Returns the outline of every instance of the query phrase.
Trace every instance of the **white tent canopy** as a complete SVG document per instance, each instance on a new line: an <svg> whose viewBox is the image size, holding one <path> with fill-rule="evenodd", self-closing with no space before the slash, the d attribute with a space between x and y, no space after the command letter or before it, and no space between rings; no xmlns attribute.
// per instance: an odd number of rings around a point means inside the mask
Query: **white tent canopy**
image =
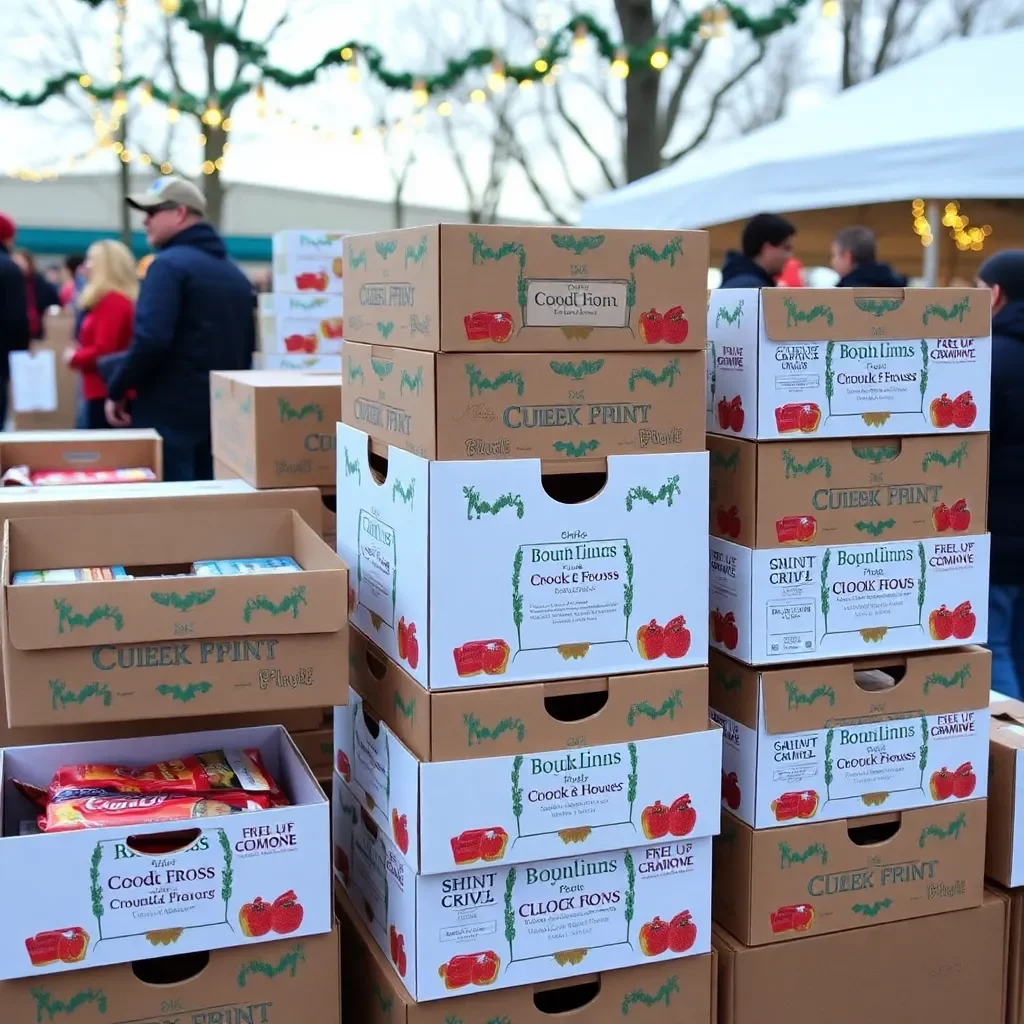
<svg viewBox="0 0 1024 1024"><path fill-rule="evenodd" d="M784 213L913 199L1007 199L1024 198L1024 29L953 41L840 94L816 108L796 113L739 139L701 149L682 162L584 204L581 224L607 227L698 228L740 220L762 211Z"/></svg>

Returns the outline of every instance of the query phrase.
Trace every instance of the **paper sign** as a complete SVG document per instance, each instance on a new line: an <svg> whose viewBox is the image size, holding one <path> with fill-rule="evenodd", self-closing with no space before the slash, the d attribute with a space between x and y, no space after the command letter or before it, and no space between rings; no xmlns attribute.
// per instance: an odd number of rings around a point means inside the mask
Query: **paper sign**
<svg viewBox="0 0 1024 1024"><path fill-rule="evenodd" d="M9 360L13 411L15 414L33 412L54 412L58 408L56 366L56 357L53 351L43 349L34 353L18 351L10 353Z"/></svg>

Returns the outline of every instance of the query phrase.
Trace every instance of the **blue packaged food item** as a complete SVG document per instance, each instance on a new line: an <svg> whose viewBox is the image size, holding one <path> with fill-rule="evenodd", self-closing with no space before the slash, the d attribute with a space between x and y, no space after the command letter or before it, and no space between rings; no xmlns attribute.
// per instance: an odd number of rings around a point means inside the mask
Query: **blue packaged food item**
<svg viewBox="0 0 1024 1024"><path fill-rule="evenodd" d="M192 567L196 576L233 576L302 571L300 566L291 556L272 556L244 559L223 559L196 561Z"/></svg>
<svg viewBox="0 0 1024 1024"><path fill-rule="evenodd" d="M129 579L133 578L122 565L108 567L64 568L22 571L15 572L12 581L13 585L61 584Z"/></svg>

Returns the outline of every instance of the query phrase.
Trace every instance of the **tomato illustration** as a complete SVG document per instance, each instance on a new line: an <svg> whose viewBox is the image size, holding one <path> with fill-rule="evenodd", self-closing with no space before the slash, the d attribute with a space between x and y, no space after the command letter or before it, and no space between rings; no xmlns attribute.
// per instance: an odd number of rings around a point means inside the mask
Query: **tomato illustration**
<svg viewBox="0 0 1024 1024"><path fill-rule="evenodd" d="M693 947L697 937L697 925L691 921L691 913L687 910L675 915L669 924L668 946L674 953L684 953Z"/></svg>
<svg viewBox="0 0 1024 1024"><path fill-rule="evenodd" d="M741 804L741 791L738 781L738 776L736 772L729 772L727 775L723 770L722 775L722 799L730 810L737 811Z"/></svg>
<svg viewBox="0 0 1024 1024"><path fill-rule="evenodd" d="M669 813L669 830L673 836L680 837L688 835L696 825L697 817L696 811L691 805L691 799L689 794L684 794L672 803Z"/></svg>
<svg viewBox="0 0 1024 1024"><path fill-rule="evenodd" d="M945 392L940 397L932 400L929 407L930 418L933 425L940 429L945 429L952 425L954 416L953 402Z"/></svg>
<svg viewBox="0 0 1024 1024"><path fill-rule="evenodd" d="M252 902L244 904L240 910L238 916L239 924L243 935L250 938L258 938L264 936L270 932L273 926L273 906L258 897Z"/></svg>
<svg viewBox="0 0 1024 1024"><path fill-rule="evenodd" d="M974 792L977 782L977 778L969 761L958 767L952 778L953 795L960 799L969 798Z"/></svg>
<svg viewBox="0 0 1024 1024"><path fill-rule="evenodd" d="M953 425L961 429L968 429L974 424L977 414L977 407L969 390L958 396L953 402L952 419Z"/></svg>
<svg viewBox="0 0 1024 1024"><path fill-rule="evenodd" d="M943 604L940 608L932 611L929 615L928 622L930 635L933 640L942 641L947 640L953 635L953 613Z"/></svg>
<svg viewBox="0 0 1024 1024"><path fill-rule="evenodd" d="M667 623L664 628L664 646L665 654L671 659L679 659L685 657L691 647L691 634L685 624L685 619L682 615L678 615Z"/></svg>
<svg viewBox="0 0 1024 1024"><path fill-rule="evenodd" d="M976 627L976 615L972 612L971 601L964 601L952 611L952 634L956 639L965 640L972 636Z"/></svg>
<svg viewBox="0 0 1024 1024"><path fill-rule="evenodd" d="M655 344L665 340L665 325L663 316L654 308L641 314L639 318L639 332L641 340L644 344Z"/></svg>
<svg viewBox="0 0 1024 1024"><path fill-rule="evenodd" d="M930 780L930 792L933 800L942 801L949 799L954 794L954 779L953 774L949 772L947 768L945 767L932 773Z"/></svg>
<svg viewBox="0 0 1024 1024"><path fill-rule="evenodd" d="M663 837L668 833L670 825L670 809L657 800L654 805L646 807L641 813L641 823L644 834L647 839L658 839Z"/></svg>
<svg viewBox="0 0 1024 1024"><path fill-rule="evenodd" d="M653 957L661 955L668 949L669 941L669 925L659 917L655 917L652 921L643 925L640 930L639 939L642 954L647 957Z"/></svg>
<svg viewBox="0 0 1024 1024"><path fill-rule="evenodd" d="M662 656L665 652L665 630L653 618L650 622L638 628L636 637L639 656L645 660L654 660Z"/></svg>
<svg viewBox="0 0 1024 1024"><path fill-rule="evenodd" d="M668 310L664 316L663 323L663 338L666 343L676 345L684 343L688 335L689 325L687 317L682 307L678 305Z"/></svg>

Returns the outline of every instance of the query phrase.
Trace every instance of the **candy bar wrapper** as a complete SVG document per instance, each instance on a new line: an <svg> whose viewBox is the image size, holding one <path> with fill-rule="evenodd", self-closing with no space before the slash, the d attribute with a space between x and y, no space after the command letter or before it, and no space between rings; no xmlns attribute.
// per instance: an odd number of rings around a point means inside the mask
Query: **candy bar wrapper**
<svg viewBox="0 0 1024 1024"><path fill-rule="evenodd" d="M177 822L266 809L273 805L270 793L254 794L235 790L204 794L155 793L146 795L121 793L87 789L77 790L67 789L47 804L45 810L37 819L38 828L46 833L164 822ZM146 852L155 853L160 851L154 848Z"/></svg>
<svg viewBox="0 0 1024 1024"><path fill-rule="evenodd" d="M14 585L59 584L120 580L132 578L123 566L109 566L111 567L66 568L35 570L15 572L12 581Z"/></svg>
<svg viewBox="0 0 1024 1024"><path fill-rule="evenodd" d="M269 797L280 797L281 793L276 783L264 765L259 750L213 751L158 763L140 768L95 764L64 766L57 771L48 790L49 801L60 800L62 792L88 790L113 794L150 795L216 794L218 799L222 792L236 791L248 794L263 794Z"/></svg>
<svg viewBox="0 0 1024 1024"><path fill-rule="evenodd" d="M159 479L152 469L139 467L108 470L46 471L37 471L29 474L29 482L34 486L54 486L155 482Z"/></svg>
<svg viewBox="0 0 1024 1024"><path fill-rule="evenodd" d="M263 557L248 559L229 559L198 561L194 563L193 568L196 576L232 576L301 571L301 566L292 558L288 556L279 557Z"/></svg>

